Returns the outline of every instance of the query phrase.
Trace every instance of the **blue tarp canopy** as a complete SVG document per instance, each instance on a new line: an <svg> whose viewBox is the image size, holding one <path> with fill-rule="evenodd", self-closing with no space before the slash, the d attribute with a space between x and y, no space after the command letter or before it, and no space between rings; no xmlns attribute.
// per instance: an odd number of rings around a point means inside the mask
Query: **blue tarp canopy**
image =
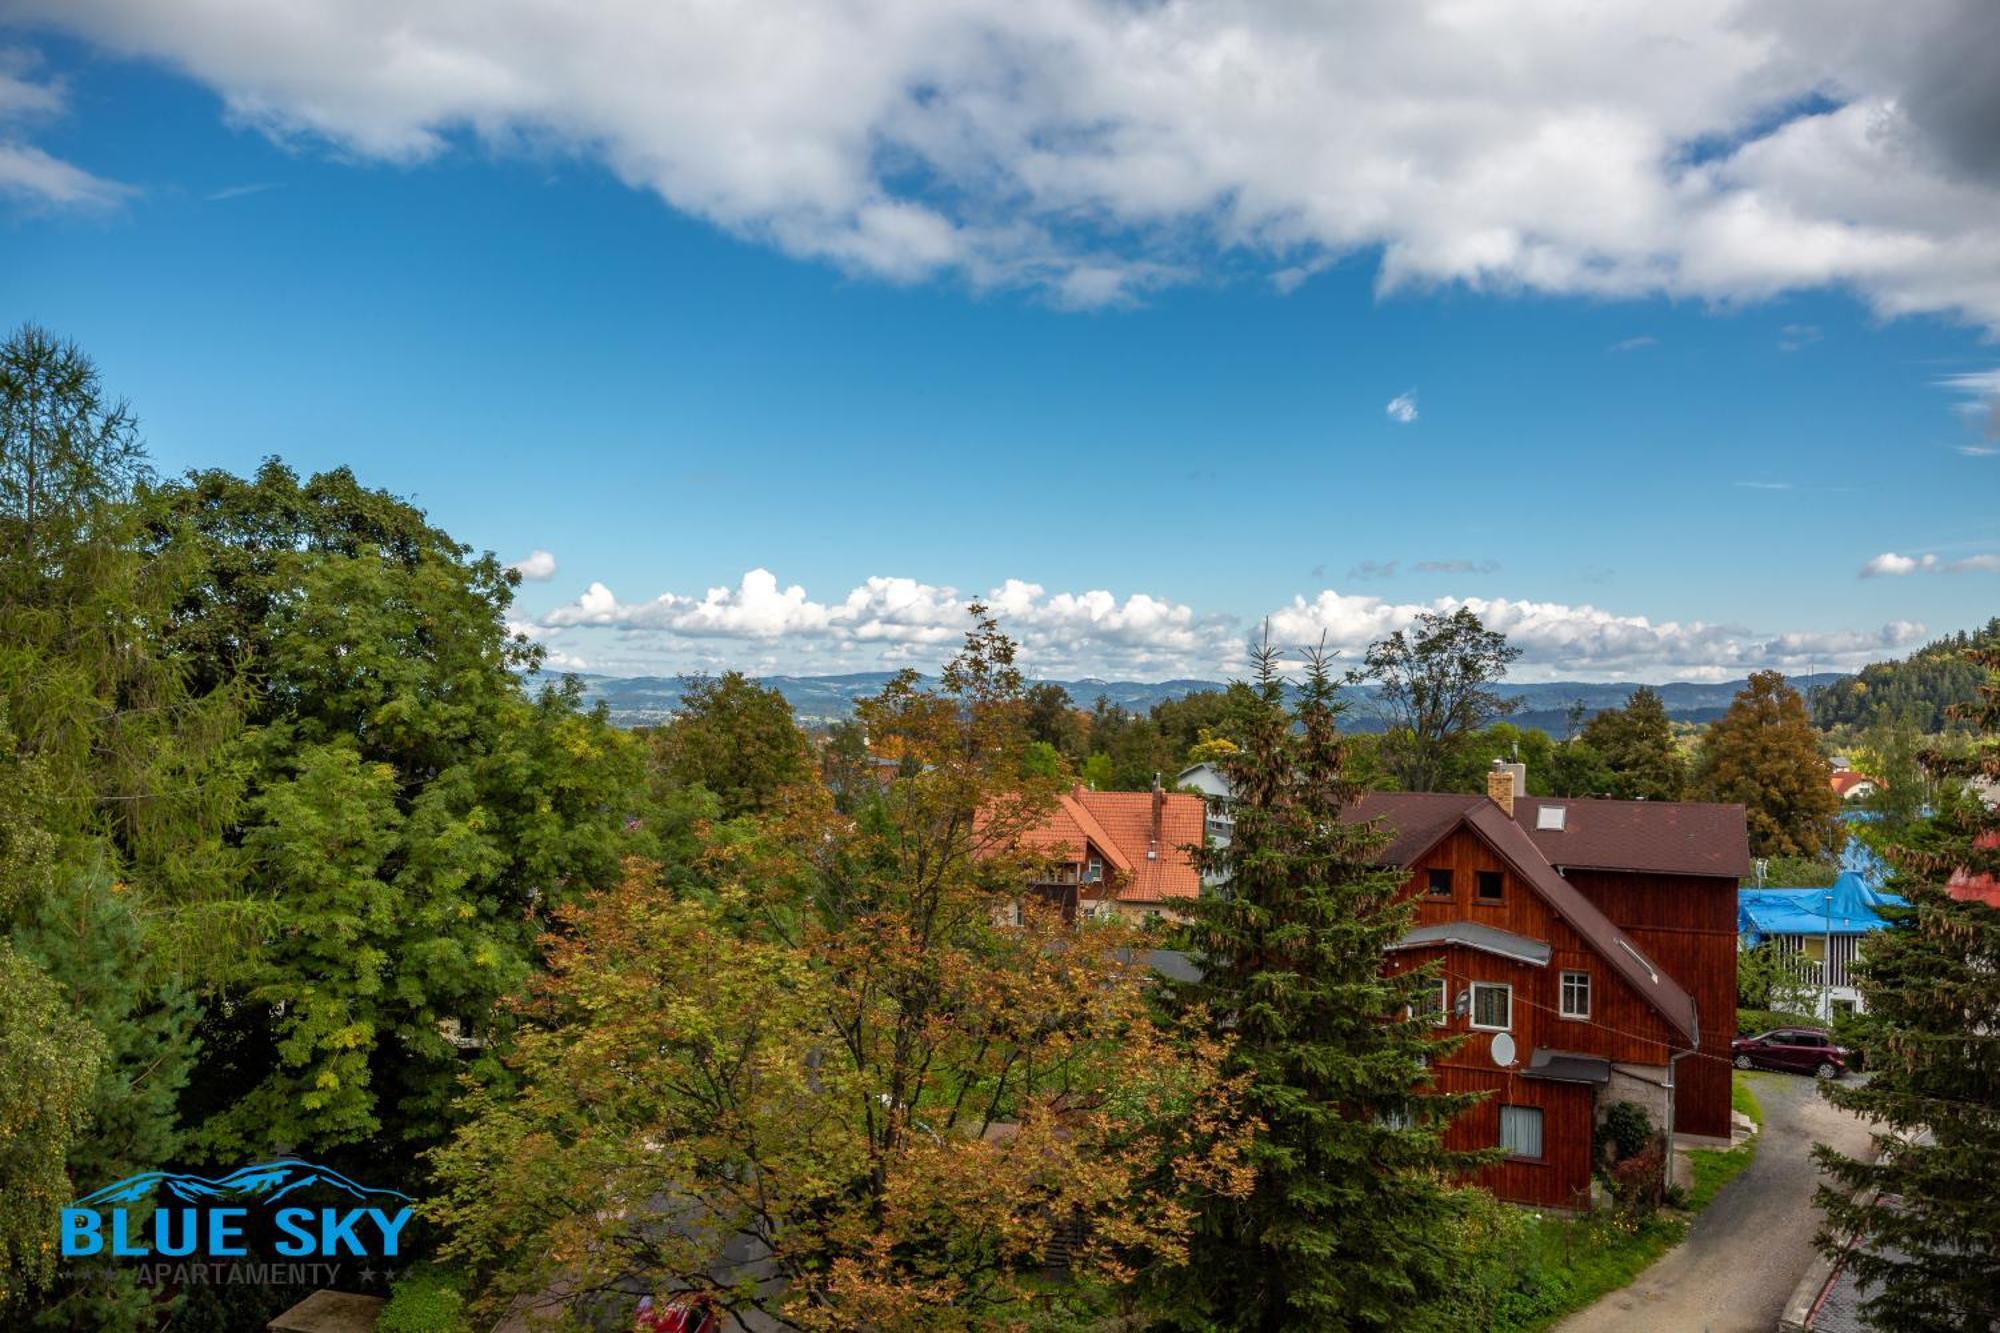
<svg viewBox="0 0 2000 1333"><path fill-rule="evenodd" d="M1888 924L1876 909L1905 906L1903 899L1874 889L1862 873L1847 869L1829 887L1793 888L1777 887L1739 890L1738 932L1752 944L1771 935L1861 935L1881 929Z"/></svg>

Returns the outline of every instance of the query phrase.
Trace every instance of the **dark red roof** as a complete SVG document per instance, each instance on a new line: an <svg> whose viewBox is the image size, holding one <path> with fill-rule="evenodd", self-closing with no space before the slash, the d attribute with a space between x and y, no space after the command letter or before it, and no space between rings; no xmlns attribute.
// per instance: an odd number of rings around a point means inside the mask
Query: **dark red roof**
<svg viewBox="0 0 2000 1333"><path fill-rule="evenodd" d="M1742 879L1751 873L1743 806L1726 804L1605 800L1530 796L1515 799L1514 820L1551 866ZM1474 809L1493 802L1484 795L1370 792L1348 809L1347 819L1379 819L1395 836L1382 855L1383 864L1408 865ZM1562 829L1540 828L1542 807L1562 807Z"/></svg>
<svg viewBox="0 0 2000 1333"><path fill-rule="evenodd" d="M1732 804L1526 797L1515 800L1514 818L1553 866L1710 876L1740 879L1752 874L1744 806ZM1541 829L1538 809L1547 806L1565 808L1561 831Z"/></svg>

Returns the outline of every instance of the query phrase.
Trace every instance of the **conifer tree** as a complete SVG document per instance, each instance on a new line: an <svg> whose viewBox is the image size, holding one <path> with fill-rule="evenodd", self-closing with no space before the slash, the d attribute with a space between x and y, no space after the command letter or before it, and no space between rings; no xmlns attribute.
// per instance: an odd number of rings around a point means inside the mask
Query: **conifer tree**
<svg viewBox="0 0 2000 1333"><path fill-rule="evenodd" d="M1984 1330L2000 1325L2000 1197L1993 1187L2000 1164L2000 910L1949 890L1953 876L2000 876L2000 813L1967 798L1952 802L1889 854L1898 871L1895 886L1911 903L1890 928L1872 937L1857 969L1867 1010L1852 1021L1873 1072L1866 1082L1826 1085L1830 1100L1873 1121L1875 1160L1851 1158L1823 1146L1815 1152L1830 1180L1818 1192L1827 1220L1818 1241L1831 1255L1843 1252L1850 1237L1860 1238L1845 1262L1870 1289L1863 1315L1877 1326L1902 1330ZM1990 736L2000 729L2000 649L1982 648L1965 655L1986 673L1978 704L1962 711ZM2000 749L1989 747L1969 761L1928 756L1938 771L2000 779Z"/></svg>
<svg viewBox="0 0 2000 1333"><path fill-rule="evenodd" d="M1623 708L1602 711L1583 728L1580 739L1600 756L1609 773L1609 791L1621 799L1678 800L1684 797L1687 779L1686 764L1676 745L1662 699L1656 691L1643 686L1634 691Z"/></svg>
<svg viewBox="0 0 2000 1333"><path fill-rule="evenodd" d="M1236 824L1230 846L1203 851L1204 868L1229 876L1226 894L1200 899L1185 938L1204 971L1173 998L1203 1004L1233 1039L1232 1069L1247 1075L1246 1108L1263 1122L1254 1140L1255 1188L1247 1198L1222 1200L1204 1211L1191 1241L1188 1267L1163 1272L1151 1295L1166 1325L1191 1329L1363 1329L1395 1326L1450 1279L1449 1225L1459 1203L1444 1178L1483 1159L1443 1148L1443 1130L1470 1099L1428 1094L1424 1061L1449 1049L1413 1002L1434 971L1383 974L1384 952L1415 920L1402 875L1375 862L1387 838L1376 827L1342 818L1358 792L1344 774L1345 743L1336 726L1340 707L1325 655L1314 652L1293 712L1287 715L1277 653L1267 645L1258 653L1255 688L1260 705L1245 726L1242 749L1217 760L1234 786Z"/></svg>

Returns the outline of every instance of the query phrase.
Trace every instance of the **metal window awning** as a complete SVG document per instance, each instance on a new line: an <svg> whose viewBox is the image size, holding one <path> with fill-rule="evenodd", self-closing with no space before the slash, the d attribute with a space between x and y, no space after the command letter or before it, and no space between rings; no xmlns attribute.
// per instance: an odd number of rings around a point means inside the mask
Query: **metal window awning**
<svg viewBox="0 0 2000 1333"><path fill-rule="evenodd" d="M1418 927L1409 931L1389 947L1390 951L1447 946L1462 946L1540 967L1547 966L1552 955L1550 944L1476 922L1458 921Z"/></svg>
<svg viewBox="0 0 2000 1333"><path fill-rule="evenodd" d="M1600 1086L1608 1084L1611 1068L1608 1059L1585 1054L1537 1048L1532 1052L1528 1065L1522 1072L1524 1076L1554 1081L1589 1084Z"/></svg>

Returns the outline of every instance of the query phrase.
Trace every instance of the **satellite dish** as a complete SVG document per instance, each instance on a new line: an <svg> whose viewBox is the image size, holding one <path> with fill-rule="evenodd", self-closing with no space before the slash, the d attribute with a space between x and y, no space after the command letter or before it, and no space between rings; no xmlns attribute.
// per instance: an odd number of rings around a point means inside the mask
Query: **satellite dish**
<svg viewBox="0 0 2000 1333"><path fill-rule="evenodd" d="M1496 1066L1509 1067L1515 1063L1517 1056L1516 1044L1510 1033L1500 1032L1492 1038L1490 1049L1491 1056Z"/></svg>

